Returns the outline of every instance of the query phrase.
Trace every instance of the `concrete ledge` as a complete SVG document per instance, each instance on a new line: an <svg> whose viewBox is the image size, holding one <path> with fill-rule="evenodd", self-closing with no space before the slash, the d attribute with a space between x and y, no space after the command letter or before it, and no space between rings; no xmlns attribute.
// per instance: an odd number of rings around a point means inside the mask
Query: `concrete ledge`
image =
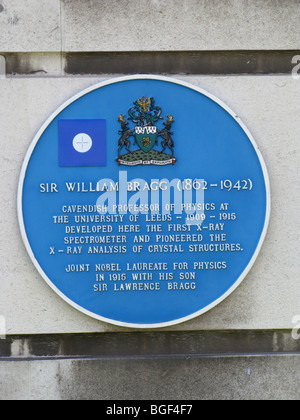
<svg viewBox="0 0 300 420"><path fill-rule="evenodd" d="M233 74L291 74L294 67L293 58L299 55L299 50L287 51L193 51L163 52L159 51L139 52L102 52L52 53L3 53L7 62L7 76L47 77L77 75L128 74L216 74L220 75Z"/></svg>
<svg viewBox="0 0 300 420"><path fill-rule="evenodd" d="M69 360L14 362L0 362L0 399L5 400L125 400L275 400L299 400L300 379L299 375L300 355L281 356L236 357L222 358L217 357L203 358L177 358L145 359ZM102 403L99 411L104 407Z"/></svg>
<svg viewBox="0 0 300 420"><path fill-rule="evenodd" d="M0 360L22 360L88 358L108 359L117 358L132 358L191 357L204 357L246 356L290 354L300 353L300 340L294 340L291 330L262 330L258 331L204 331L182 332L153 332L82 334L63 334L8 336L0 341Z"/></svg>
<svg viewBox="0 0 300 420"><path fill-rule="evenodd" d="M203 51L153 52L94 53L69 53L65 54L65 74L101 74L105 73L144 74L230 74L271 74L286 73L291 74L293 66L292 60L298 53L297 49L294 51Z"/></svg>

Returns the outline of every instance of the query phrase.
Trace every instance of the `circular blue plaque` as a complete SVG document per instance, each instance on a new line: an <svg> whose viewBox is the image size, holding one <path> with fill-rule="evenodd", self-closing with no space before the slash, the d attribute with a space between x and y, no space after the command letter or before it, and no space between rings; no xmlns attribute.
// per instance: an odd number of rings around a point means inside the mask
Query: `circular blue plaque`
<svg viewBox="0 0 300 420"><path fill-rule="evenodd" d="M237 116L225 104L201 89L187 83L165 77L147 76L130 76L107 81L85 90L61 106L45 123L35 137L26 156L20 178L18 197L18 210L22 236L31 259L44 279L65 301L89 316L117 325L140 328L154 328L176 324L196 317L212 308L227 297L243 280L253 265L265 237L270 214L270 195L267 171L262 157L250 133Z"/></svg>

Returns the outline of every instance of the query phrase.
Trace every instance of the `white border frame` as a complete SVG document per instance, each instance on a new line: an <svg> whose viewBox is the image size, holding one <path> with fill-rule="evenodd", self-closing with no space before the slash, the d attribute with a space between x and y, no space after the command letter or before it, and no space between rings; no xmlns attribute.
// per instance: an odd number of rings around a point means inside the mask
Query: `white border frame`
<svg viewBox="0 0 300 420"><path fill-rule="evenodd" d="M92 86L82 91L71 98L61 105L46 121L42 126L34 138L25 156L19 179L17 204L18 210L18 216L21 233L22 238L28 253L37 270L50 287L64 300L79 311L93 318L113 325L139 329L154 329L176 325L198 317L216 306L228 297L241 283L252 268L261 249L266 235L269 223L271 210L271 204L270 183L267 169L264 160L256 143L250 132L241 120L229 107L215 96L200 88L190 83L169 77L149 75L134 75L109 79ZM28 164L32 154L41 136L54 119L67 107L81 97L95 90L111 84L137 79L142 80L156 80L168 82L186 87L202 94L209 98L225 109L240 126L247 135L253 146L257 154L263 171L267 194L266 199L266 211L264 227L256 249L249 263L241 275L230 289L218 299L199 311L185 317L168 322L152 324L135 324L117 321L100 316L83 308L72 301L66 296L54 285L41 268L32 250L28 240L24 224L22 203L23 199L23 188Z"/></svg>

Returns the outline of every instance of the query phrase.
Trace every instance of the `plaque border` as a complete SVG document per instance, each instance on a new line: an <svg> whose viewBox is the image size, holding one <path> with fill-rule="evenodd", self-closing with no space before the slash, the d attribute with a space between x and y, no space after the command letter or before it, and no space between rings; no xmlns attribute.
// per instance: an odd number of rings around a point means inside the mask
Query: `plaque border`
<svg viewBox="0 0 300 420"><path fill-rule="evenodd" d="M26 153L21 170L19 180L17 196L17 208L19 225L23 242L28 253L34 265L41 276L51 288L55 292L66 302L74 308L86 315L90 317L112 325L123 327L139 329L155 329L177 325L196 318L212 309L233 293L246 277L252 268L260 252L267 233L270 219L271 209L271 200L270 181L267 168L263 157L256 142L247 127L232 109L221 100L214 95L199 87L189 82L170 77L164 76L146 74L144 75L139 74L137 75L123 76L109 79L95 84L81 91L70 98L57 108L43 124L33 139ZM250 261L240 276L229 290L216 300L202 309L187 316L167 322L148 324L129 323L106 318L89 311L72 301L57 288L43 271L32 250L27 237L23 215L23 187L28 165L31 157L37 144L44 132L52 122L64 109L83 96L97 89L110 85L131 80L154 80L163 81L179 85L193 90L202 94L215 102L231 115L231 116L240 126L250 140L259 159L263 173L266 189L266 210L264 227L255 251Z"/></svg>

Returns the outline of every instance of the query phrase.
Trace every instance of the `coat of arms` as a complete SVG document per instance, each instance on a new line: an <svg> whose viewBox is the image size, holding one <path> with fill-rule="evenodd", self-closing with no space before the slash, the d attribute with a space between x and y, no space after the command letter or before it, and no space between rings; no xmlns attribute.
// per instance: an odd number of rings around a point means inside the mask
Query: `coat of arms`
<svg viewBox="0 0 300 420"><path fill-rule="evenodd" d="M173 133L171 130L174 120L172 115L167 116L161 129L156 124L164 118L161 117L162 111L161 107L156 106L154 98L149 98L143 97L134 102L133 107L129 109L127 120L125 115L119 115L118 121L121 125L121 129L119 132L120 136L118 144L118 164L130 166L143 165L174 165L177 160L174 156L174 148ZM154 149L154 146L159 147L159 138L161 138L161 150ZM129 125L129 121L136 124L131 130ZM127 154L121 154L123 147L127 150ZM134 138L133 145L130 138Z"/></svg>

